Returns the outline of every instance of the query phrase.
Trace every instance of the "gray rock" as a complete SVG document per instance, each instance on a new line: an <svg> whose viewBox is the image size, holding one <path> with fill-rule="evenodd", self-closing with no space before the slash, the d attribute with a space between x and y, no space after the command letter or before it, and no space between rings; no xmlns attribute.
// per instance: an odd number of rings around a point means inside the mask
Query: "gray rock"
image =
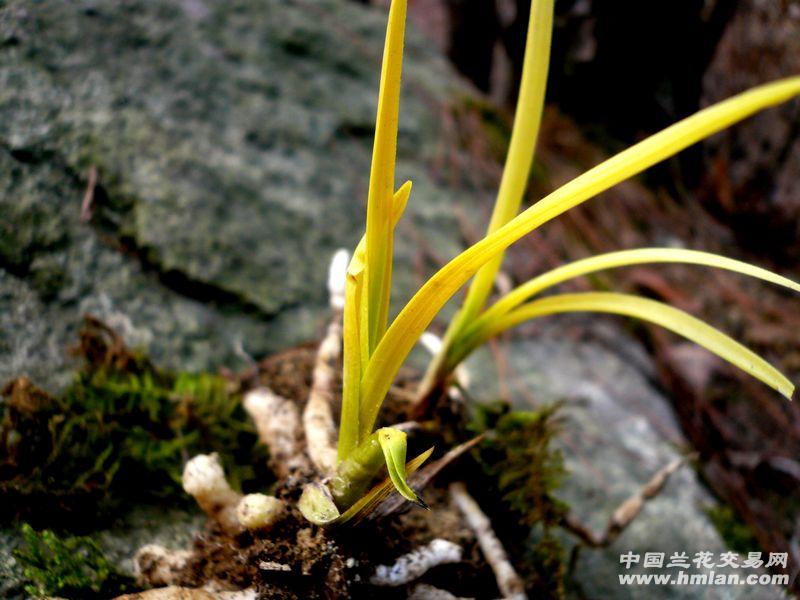
<svg viewBox="0 0 800 600"><path fill-rule="evenodd" d="M131 344L144 347L159 364L193 370L237 365L236 343L255 356L317 337L325 316L325 274L331 253L340 246L352 247L362 230L386 12L336 0L193 1L92 1L65 3L54 0L36 3L9 1L0 6L0 205L4 215L0 234L0 380L25 372L46 387L62 385L70 367L63 350L73 341L83 313L91 312L119 327ZM418 236L445 258L458 251L459 228L451 206L455 200L469 214L478 196L469 181L442 181L432 166L448 143L442 114L466 89L438 53L411 31L408 40L400 126L398 182L410 177L415 183L408 215L398 231L408 239ZM405 299L417 284L412 268L414 243L398 244L396 297ZM80 221L81 201L91 167L99 174L90 224Z"/></svg>
<svg viewBox="0 0 800 600"><path fill-rule="evenodd" d="M134 572L133 557L140 548L148 544L156 544L172 550L191 549L195 534L200 531L207 521L206 515L197 510L191 511L160 506L145 505L134 507L107 530L98 532L96 540L108 559L119 568L122 573L133 576Z"/></svg>
<svg viewBox="0 0 800 600"><path fill-rule="evenodd" d="M14 552L22 543L21 537L16 530L3 528L0 531L0 598L15 599L24 597L24 588L25 582L23 576L21 567L14 556Z"/></svg>
<svg viewBox="0 0 800 600"><path fill-rule="evenodd" d="M558 496L569 503L574 513L595 531L602 532L615 508L645 484L658 470L688 451L670 406L653 384L654 375L642 348L618 329L577 317L567 317L554 324L535 325L535 335L527 339L514 339L502 344L506 390L502 392L518 409L563 400L566 429L557 439L569 474ZM706 513L716 503L690 467L683 467L671 477L663 491L647 504L627 530L607 549L580 551L571 580L584 598L783 598L781 591L770 587L673 585L620 586L617 575L626 572L619 556L630 551L643 557L645 552L686 552L691 559L698 551L722 552L728 549ZM480 351L468 361L474 398L500 398L497 370L488 351ZM663 574L674 570L641 568L641 564L628 571ZM564 536L568 548L575 544L575 538Z"/></svg>

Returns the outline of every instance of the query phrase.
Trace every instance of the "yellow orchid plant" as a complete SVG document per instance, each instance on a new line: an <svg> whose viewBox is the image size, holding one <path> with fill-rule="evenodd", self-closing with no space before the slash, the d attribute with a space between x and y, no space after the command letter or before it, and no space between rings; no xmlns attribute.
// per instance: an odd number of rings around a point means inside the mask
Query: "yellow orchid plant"
<svg viewBox="0 0 800 600"><path fill-rule="evenodd" d="M530 232L572 208L699 141L763 109L782 103L800 94L800 75L763 85L702 110L606 160L519 212L530 174L543 107L552 32L554 0L532 0L521 85L508 154L492 216L485 236L438 270L389 323L389 307L392 275L393 233L411 193L410 181L395 191L395 163L407 0L391 1L383 59L367 207L366 232L353 253L346 276L343 334L343 395L338 445L338 467L324 494L305 493L300 507L309 519L321 523L340 522L376 504L394 488L408 500L421 502L406 481L408 473L418 468L429 455L429 451L406 464L406 435L402 430L387 427L374 430L379 410L396 374L418 340L447 301L472 278L463 306L451 323L421 385L419 399L444 385L458 364L484 342L515 325L543 316L569 312L602 312L630 316L657 324L703 346L791 399L795 386L767 361L718 330L680 310L656 301L627 294L595 292L539 296L545 291L565 281L600 270L646 263L683 263L721 268L754 277L800 292L800 284L750 264L706 252L669 248L646 248L607 253L566 264L526 282L486 307L506 248ZM365 495L366 488L385 463L390 480Z"/></svg>

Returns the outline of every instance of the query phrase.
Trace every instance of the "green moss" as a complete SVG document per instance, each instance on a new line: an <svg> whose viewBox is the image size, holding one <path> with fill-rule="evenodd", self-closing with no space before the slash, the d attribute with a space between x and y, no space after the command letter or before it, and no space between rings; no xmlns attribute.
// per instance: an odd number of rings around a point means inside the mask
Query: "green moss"
<svg viewBox="0 0 800 600"><path fill-rule="evenodd" d="M119 339L99 324L93 323L94 330L83 333L81 351L88 365L76 375L72 384L58 398L51 398L26 382L7 388L0 437L9 454L0 467L0 504L6 519L20 517L41 524L65 512L90 520L125 507L123 502L169 498L186 502L179 483L184 462L196 453L218 452L234 486L246 487L270 481L264 453L233 383L214 374L169 373L155 368L145 357L127 350Z"/></svg>
<svg viewBox="0 0 800 600"><path fill-rule="evenodd" d="M732 550L746 555L747 553L760 546L749 526L741 521L734 509L730 505L724 504L720 504L709 508L706 512L727 545Z"/></svg>
<svg viewBox="0 0 800 600"><path fill-rule="evenodd" d="M528 578L538 595L549 597L563 597L566 564L564 547L553 533L569 510L568 505L557 498L555 494L566 475L562 452L551 445L561 428L561 421L558 415L559 404L548 405L535 411L508 411L505 404L495 403L478 407L473 417L471 428L477 431L486 431L488 435L480 450L479 459L486 473L495 481L503 503L517 522L525 526L530 533L527 549L530 560L528 564L532 570Z"/></svg>
<svg viewBox="0 0 800 600"><path fill-rule="evenodd" d="M23 524L21 530L24 545L15 551L14 555L22 568L23 576L26 581L25 590L29 595L39 598L54 596L81 598L107 598L124 593L133 587L133 580L122 574L109 562L95 542L87 537L70 537L60 538L51 530L35 531L29 524Z"/></svg>
<svg viewBox="0 0 800 600"><path fill-rule="evenodd" d="M474 418L473 428L491 432L481 452L481 460L488 472L496 478L498 487L510 509L519 515L522 522L530 526L543 523L548 526L558 525L568 507L554 496L565 475L562 452L551 447L551 442L560 430L560 421L557 415L559 405L555 404L533 411L514 411L504 413L500 405L488 405L480 408Z"/></svg>

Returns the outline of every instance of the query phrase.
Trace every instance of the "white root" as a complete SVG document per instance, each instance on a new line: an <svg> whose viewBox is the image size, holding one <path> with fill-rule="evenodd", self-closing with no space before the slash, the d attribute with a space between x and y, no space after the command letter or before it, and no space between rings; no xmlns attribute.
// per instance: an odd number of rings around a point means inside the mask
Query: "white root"
<svg viewBox="0 0 800 600"><path fill-rule="evenodd" d="M455 543L438 538L428 544L398 558L392 566L381 565L376 568L375 573L370 580L373 585L393 587L404 585L420 577L433 567L443 564L460 562L462 554L462 548Z"/></svg>
<svg viewBox="0 0 800 600"><path fill-rule="evenodd" d="M193 552L188 550L171 550L156 544L149 544L140 548L136 553L133 559L134 569L134 575L138 584L142 586L162 586L176 583L180 574L193 556Z"/></svg>
<svg viewBox="0 0 800 600"><path fill-rule="evenodd" d="M263 494L249 494L244 496L238 504L236 510L236 516L240 524L245 528L251 531L264 531L268 530L286 514L284 502L272 496L268 496Z"/></svg>
<svg viewBox="0 0 800 600"><path fill-rule="evenodd" d="M463 483L455 482L450 485L451 497L463 515L467 523L475 534L482 551L487 561L494 572L498 587L505 599L526 600L524 583L511 564L504 548L494 532L489 519L482 511L478 504L468 493Z"/></svg>
<svg viewBox="0 0 800 600"><path fill-rule="evenodd" d="M215 591L198 588L190 588L173 586L169 586L121 596L117 597L116 600L256 600L258 597L257 589L253 588L235 591Z"/></svg>
<svg viewBox="0 0 800 600"><path fill-rule="evenodd" d="M312 378L312 385L307 404L303 413L303 427L305 432L308 453L312 462L322 476L329 476L334 472L337 462L337 452L335 444L336 430L333 415L332 407L336 368L341 354L342 334L342 317L347 264L349 259L347 252L340 249L334 256L330 266L328 284L330 303L333 315L325 336L319 347Z"/></svg>
<svg viewBox="0 0 800 600"><path fill-rule="evenodd" d="M216 453L208 455L198 455L191 459L185 466L182 478L184 490L195 498L199 506L229 534L234 534L241 531L241 526L236 515L236 508L242 496L231 488L227 481L222 467Z"/></svg>
<svg viewBox="0 0 800 600"><path fill-rule="evenodd" d="M266 571L287 572L291 572L291 566L287 564L270 561L261 561L259 564L259 569Z"/></svg>
<svg viewBox="0 0 800 600"><path fill-rule="evenodd" d="M338 313L330 324L325 337L320 345L313 373L311 391L303 415L303 423L308 453L313 464L323 476L333 474L337 463L337 452L333 441L336 434L332 410L333 388L335 377L334 365L340 356L340 347L342 334L341 313Z"/></svg>
<svg viewBox="0 0 800 600"><path fill-rule="evenodd" d="M496 273L495 282L495 286L499 295L504 296L509 293L514 287L514 283L512 278L510 274L504 271L500 270Z"/></svg>
<svg viewBox="0 0 800 600"><path fill-rule="evenodd" d="M329 267L328 280L329 302L331 309L335 312L342 312L344 308L345 298L345 294L346 274L350 258L348 251L344 249L340 249L334 254Z"/></svg>
<svg viewBox="0 0 800 600"><path fill-rule="evenodd" d="M268 448L270 459L270 467L279 478L285 479L294 474L299 474L310 470L310 464L304 451L299 410L294 402L276 394L266 387L259 387L250 391L245 395L243 403L245 409L253 420L260 439Z"/></svg>

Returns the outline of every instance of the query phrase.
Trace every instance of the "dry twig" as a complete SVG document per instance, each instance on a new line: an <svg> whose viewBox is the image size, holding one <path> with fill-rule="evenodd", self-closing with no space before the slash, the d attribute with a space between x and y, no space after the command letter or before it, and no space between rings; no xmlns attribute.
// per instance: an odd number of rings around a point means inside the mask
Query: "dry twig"
<svg viewBox="0 0 800 600"><path fill-rule="evenodd" d="M93 213L93 206L95 191L97 186L98 174L96 166L92 165L89 169L86 189L81 204L80 218L83 223L87 223L91 220Z"/></svg>
<svg viewBox="0 0 800 600"><path fill-rule="evenodd" d="M629 498L619 505L610 518L603 534L598 534L582 523L576 516L571 513L566 516L564 520L565 527L580 538L587 545L591 547L605 547L614 542L619 536L633 521L643 508L646 503L657 495L664 487L670 476L674 473L687 461L697 456L693 454L676 459L658 471L651 479Z"/></svg>

